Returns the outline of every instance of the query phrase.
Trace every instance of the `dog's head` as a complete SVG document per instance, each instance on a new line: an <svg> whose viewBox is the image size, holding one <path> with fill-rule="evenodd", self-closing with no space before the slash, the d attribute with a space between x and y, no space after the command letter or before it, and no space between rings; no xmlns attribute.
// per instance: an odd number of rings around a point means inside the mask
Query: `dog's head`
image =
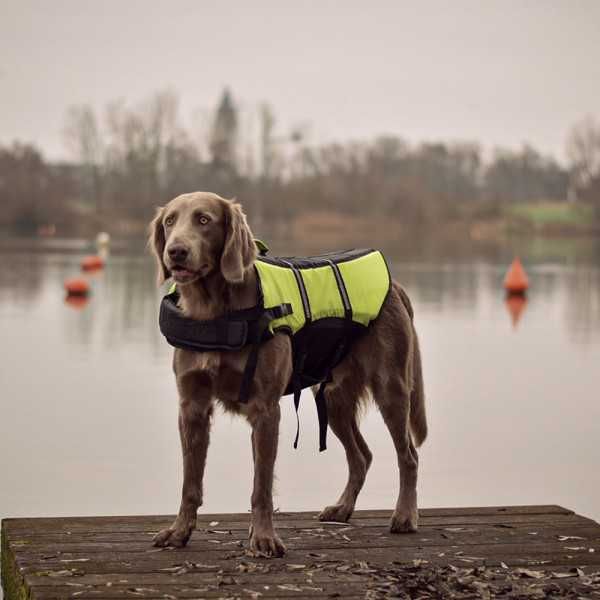
<svg viewBox="0 0 600 600"><path fill-rule="evenodd" d="M150 226L149 244L157 260L159 284L171 276L180 285L186 285L219 272L228 283L242 283L246 269L251 268L256 255L256 248L244 214L239 204L224 199L215 194L206 192L196 192L179 196L172 200L165 206L158 209L155 217Z"/></svg>

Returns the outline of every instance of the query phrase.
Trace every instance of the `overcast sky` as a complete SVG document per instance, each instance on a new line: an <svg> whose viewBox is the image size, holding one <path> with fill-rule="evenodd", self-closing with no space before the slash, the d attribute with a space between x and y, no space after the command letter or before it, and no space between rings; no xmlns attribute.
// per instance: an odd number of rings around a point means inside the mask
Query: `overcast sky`
<svg viewBox="0 0 600 600"><path fill-rule="evenodd" d="M313 141L361 139L384 133L401 135L414 142L421 140L478 140L488 149L498 145L516 147L526 141L563 159L565 137L571 124L588 113L600 118L600 1L464 0L415 2L366 0L312 1L261 0L245 1L181 1L0 0L0 143L17 139L36 142L51 157L66 155L61 132L66 109L70 104L89 103L101 111L108 101L121 97L134 105L159 89L169 88L179 93L182 118L189 124L205 109L213 108L225 84L247 111L266 100L274 107L282 133L298 123L310 123Z"/></svg>

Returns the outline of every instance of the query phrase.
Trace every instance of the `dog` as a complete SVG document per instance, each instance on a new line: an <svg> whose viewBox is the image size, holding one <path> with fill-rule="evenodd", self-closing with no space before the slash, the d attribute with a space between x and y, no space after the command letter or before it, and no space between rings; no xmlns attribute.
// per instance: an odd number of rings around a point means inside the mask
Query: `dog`
<svg viewBox="0 0 600 600"><path fill-rule="evenodd" d="M318 517L324 521L347 522L351 516L373 457L358 427L358 408L372 398L379 409L395 445L399 470L400 490L390 524L391 533L415 532L418 525L417 492L418 455L416 450L428 436L419 342L413 323L413 310L407 295L397 282L393 282L378 316L364 335L354 342L345 358L335 367L325 393L330 428L344 447L348 464L348 481L337 502L324 508ZM237 400L249 350L198 352L175 348L173 366L179 398L179 428L183 457L184 478L180 508L174 523L154 536L154 546L184 547L195 529L197 511L203 502L203 480L214 402L218 400L227 411L243 415L250 424L254 471L249 538L250 550L257 555L279 557L285 553L285 547L274 528L272 492L280 416L280 399L292 375L292 351L289 336L279 332L262 344L250 398L244 405ZM214 319L229 311L252 307L257 304L257 275L253 267L257 249L241 205L206 191L179 195L158 210L150 226L149 245L156 258L159 285L170 277L176 282L180 297L180 306L185 316L199 320Z"/></svg>

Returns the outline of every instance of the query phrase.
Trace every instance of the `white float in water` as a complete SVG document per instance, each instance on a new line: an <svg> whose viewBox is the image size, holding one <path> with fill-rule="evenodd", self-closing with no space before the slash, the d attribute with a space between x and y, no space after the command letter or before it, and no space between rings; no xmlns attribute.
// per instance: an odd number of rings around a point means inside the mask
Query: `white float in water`
<svg viewBox="0 0 600 600"><path fill-rule="evenodd" d="M110 235L106 232L99 232L96 238L96 244L98 248L107 248L110 244Z"/></svg>

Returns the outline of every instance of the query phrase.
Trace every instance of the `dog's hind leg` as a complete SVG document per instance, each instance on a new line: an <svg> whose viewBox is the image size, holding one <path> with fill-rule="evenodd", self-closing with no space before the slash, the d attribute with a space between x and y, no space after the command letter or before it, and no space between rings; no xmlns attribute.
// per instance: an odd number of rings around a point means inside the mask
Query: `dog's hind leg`
<svg viewBox="0 0 600 600"><path fill-rule="evenodd" d="M366 464L367 472L371 464L373 456L365 440L360 431L357 418L355 417L352 423L352 426L354 434L355 435L357 444L365 460Z"/></svg>
<svg viewBox="0 0 600 600"><path fill-rule="evenodd" d="M354 510L357 497L364 484L367 472L372 460L372 455L358 428L356 416L356 400L345 395L342 389L332 389L325 392L327 402L329 426L344 447L348 464L348 481L339 499L334 505L328 506L320 513L319 519L323 521L330 521L347 522Z"/></svg>
<svg viewBox="0 0 600 600"><path fill-rule="evenodd" d="M384 421L390 432L396 449L399 471L400 489L396 507L391 520L390 527L391 533L414 532L418 528L417 491L418 455L409 430L410 394L403 382L391 378L385 385L377 386L374 390L374 395L383 417Z"/></svg>

